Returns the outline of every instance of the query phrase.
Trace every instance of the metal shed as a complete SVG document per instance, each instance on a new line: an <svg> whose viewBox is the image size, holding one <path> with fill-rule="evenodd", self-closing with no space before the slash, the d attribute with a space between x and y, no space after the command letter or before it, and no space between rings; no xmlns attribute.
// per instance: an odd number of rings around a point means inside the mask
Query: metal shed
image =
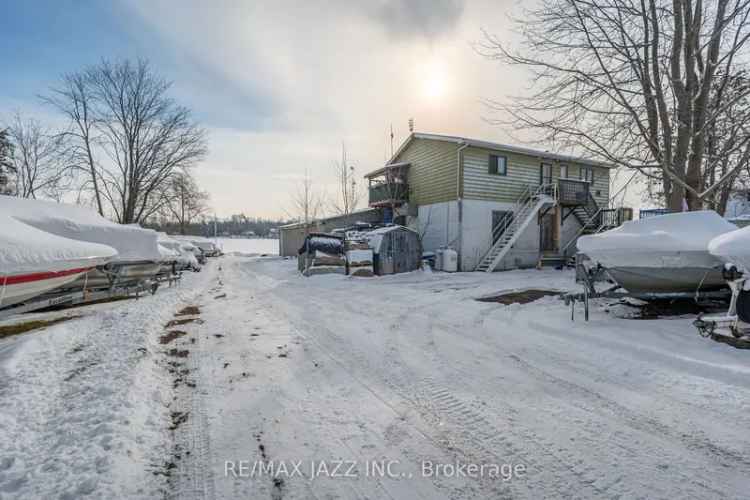
<svg viewBox="0 0 750 500"><path fill-rule="evenodd" d="M415 231L407 227L397 225L393 225L376 229L367 233L366 236L374 255L374 272L378 275L396 274L416 270L421 268L422 246L419 234Z"/></svg>

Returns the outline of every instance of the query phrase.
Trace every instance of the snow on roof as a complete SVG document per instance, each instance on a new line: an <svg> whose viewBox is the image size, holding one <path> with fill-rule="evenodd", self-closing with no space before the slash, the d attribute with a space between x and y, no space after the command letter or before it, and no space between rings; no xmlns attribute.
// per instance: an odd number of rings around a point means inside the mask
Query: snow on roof
<svg viewBox="0 0 750 500"><path fill-rule="evenodd" d="M25 273L42 272L50 272L89 267L103 264L117 256L117 251L109 246L93 243L78 241L54 235L38 229L19 221L7 213L3 213L0 217L0 277ZM0 288L3 282L0 278Z"/></svg>
<svg viewBox="0 0 750 500"><path fill-rule="evenodd" d="M406 230L418 234L418 233L409 227L398 225L391 225L378 228L364 233L364 237L366 238L371 249L377 252L379 251L384 235L397 230Z"/></svg>
<svg viewBox="0 0 750 500"><path fill-rule="evenodd" d="M584 253L627 249L653 251L664 251L691 250L706 251L709 241L718 236L738 228L712 210L700 211L675 213L626 222L622 226L603 233L580 237L577 244L579 250Z"/></svg>
<svg viewBox="0 0 750 500"><path fill-rule="evenodd" d="M104 244L113 247L118 253L117 262L154 261L161 258L157 245L157 235L155 231L137 226L117 224L102 217L93 210L81 206L38 200L24 199L7 196L0 196L0 212L40 230L73 240Z"/></svg>

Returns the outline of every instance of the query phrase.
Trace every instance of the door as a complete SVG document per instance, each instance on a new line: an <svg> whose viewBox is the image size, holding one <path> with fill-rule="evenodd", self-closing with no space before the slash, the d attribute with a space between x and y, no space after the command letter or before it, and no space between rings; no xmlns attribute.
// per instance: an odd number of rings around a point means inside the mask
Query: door
<svg viewBox="0 0 750 500"><path fill-rule="evenodd" d="M540 220L540 250L543 252L547 252L556 251L554 233L554 222L555 218L553 213L549 213L542 216Z"/></svg>
<svg viewBox="0 0 750 500"><path fill-rule="evenodd" d="M393 266L393 273L399 273L406 272L406 266L404 260L406 256L404 240L405 236L403 232L399 231L395 231L390 233L392 246Z"/></svg>

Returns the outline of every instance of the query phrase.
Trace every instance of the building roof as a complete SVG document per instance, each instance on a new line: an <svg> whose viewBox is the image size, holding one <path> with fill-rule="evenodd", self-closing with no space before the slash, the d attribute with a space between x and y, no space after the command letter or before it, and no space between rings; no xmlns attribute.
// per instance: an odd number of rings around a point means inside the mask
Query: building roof
<svg viewBox="0 0 750 500"><path fill-rule="evenodd" d="M410 162L400 162L396 163L389 163L382 167L374 171L372 171L366 174L365 177L366 178L376 177L382 175L388 171L388 170L401 169L405 170L410 166Z"/></svg>
<svg viewBox="0 0 750 500"><path fill-rule="evenodd" d="M422 139L456 143L458 145L466 145L486 149L534 156L544 159L578 163L606 168L614 168L614 165L606 163L574 156L565 155L551 152L493 142L462 137L430 133L419 133L415 132L410 134L386 164L386 166L393 164L394 160L403 152L414 139ZM366 178L374 175L382 169L378 169L365 175Z"/></svg>
<svg viewBox="0 0 750 500"><path fill-rule="evenodd" d="M374 212L378 212L377 208L366 207L361 209L355 210L348 214L341 214L333 216L328 217L318 218L309 222L308 225L312 225L320 223L327 223L341 219L347 219L357 215L362 214ZM291 229L305 226L305 222L298 222L279 226L279 229Z"/></svg>

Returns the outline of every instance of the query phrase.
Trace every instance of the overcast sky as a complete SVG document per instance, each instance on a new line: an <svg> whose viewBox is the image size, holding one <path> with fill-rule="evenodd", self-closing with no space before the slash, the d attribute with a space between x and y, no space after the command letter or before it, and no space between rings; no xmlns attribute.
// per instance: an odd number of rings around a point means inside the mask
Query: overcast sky
<svg viewBox="0 0 750 500"><path fill-rule="evenodd" d="M209 131L209 158L195 170L200 183L210 193L212 205L219 217L241 212L259 216L284 216L290 194L307 168L321 189L334 190L332 162L339 157L343 140L358 174L380 167L390 150L389 129L392 123L397 145L408 133L408 119L413 116L417 131L453 134L506 142L513 140L504 130L485 121L490 111L480 102L484 98L500 99L522 92L529 83L524 74L478 56L471 44L480 41L482 28L511 41L509 14L520 12L521 4L512 0L433 0L225 1L142 1L50 0L4 3L1 21L3 69L0 75L0 117L16 109L45 117L35 96L50 86L60 74L106 58L148 57L163 75L174 82L173 96L194 111L196 119Z"/></svg>

